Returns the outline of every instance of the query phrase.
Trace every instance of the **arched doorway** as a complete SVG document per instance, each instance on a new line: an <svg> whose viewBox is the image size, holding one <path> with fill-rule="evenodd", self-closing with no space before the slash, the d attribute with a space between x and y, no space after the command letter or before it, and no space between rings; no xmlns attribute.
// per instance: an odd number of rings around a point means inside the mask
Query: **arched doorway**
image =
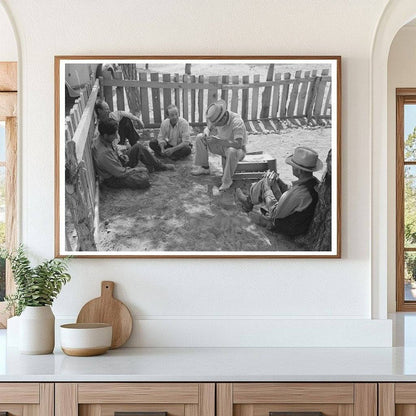
<svg viewBox="0 0 416 416"><path fill-rule="evenodd" d="M387 319L387 302L389 271L395 254L389 243L391 239L391 229L390 225L394 221L395 211L389 202L392 192L389 186L391 175L395 175L395 160L392 161L388 151L389 147L389 141L395 139L388 136L388 58L391 44L396 34L400 28L416 17L416 3L412 0L392 0L387 5L380 19L374 39L371 55L371 141L372 145L371 172L372 177L371 220L372 239L371 244L372 272L372 319Z"/></svg>

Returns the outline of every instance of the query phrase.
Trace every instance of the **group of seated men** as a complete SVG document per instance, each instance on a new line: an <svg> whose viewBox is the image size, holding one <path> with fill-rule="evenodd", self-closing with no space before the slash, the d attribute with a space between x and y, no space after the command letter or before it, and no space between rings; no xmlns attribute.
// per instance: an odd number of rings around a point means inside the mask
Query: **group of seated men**
<svg viewBox="0 0 416 416"><path fill-rule="evenodd" d="M170 104L166 110L167 118L162 122L158 137L150 140L149 145L154 154L145 146L139 142L140 138L132 122L137 123L140 129L144 127L140 119L130 113L123 111L111 111L106 101L98 100L94 106L97 115L99 136L94 140L92 152L97 174L105 185L116 188L125 187L136 189L144 189L150 186L149 174L156 171L174 170L174 164L163 163L160 159L167 158L174 161L190 156L192 150L189 123L179 115L178 108ZM265 216L274 229L288 235L300 235L306 232L313 217L318 198L316 187L319 181L312 173L321 169L323 165L316 151L306 147L297 147L292 155L286 158L286 163L292 166L292 173L297 179L290 188L281 180L276 172L269 172L259 181L251 185L249 195L245 195L240 188L236 188L236 196L245 211L251 211L254 205L262 203L265 207ZM238 114L227 110L226 104L222 99L209 105L206 113L207 125L203 133L196 136L194 164L191 175L209 175L209 152L222 156L223 175L219 191L225 191L230 188L233 182L232 178L239 161L243 160L246 154L247 134L244 122Z"/></svg>

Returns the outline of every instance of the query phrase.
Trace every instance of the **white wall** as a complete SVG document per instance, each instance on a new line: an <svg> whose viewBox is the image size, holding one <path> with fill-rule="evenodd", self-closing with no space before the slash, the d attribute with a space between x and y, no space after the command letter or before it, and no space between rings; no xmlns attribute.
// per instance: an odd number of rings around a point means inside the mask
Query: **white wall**
<svg viewBox="0 0 416 416"><path fill-rule="evenodd" d="M396 248L395 241L396 223L395 196L396 188L395 184L396 154L396 88L416 88L416 25L412 26L404 26L396 35L391 45L388 62L388 153L389 155L387 168L388 172L388 188L389 192L388 203L389 222L388 233L388 250L389 254L388 263L388 306L389 312L395 312L396 278L396 273L395 252Z"/></svg>
<svg viewBox="0 0 416 416"><path fill-rule="evenodd" d="M1 38L0 45L0 61L18 61L18 51L15 37L9 16L4 8L0 2L0 34Z"/></svg>
<svg viewBox="0 0 416 416"><path fill-rule="evenodd" d="M387 1L280 0L188 2L184 0L151 2L124 0L116 5L110 0L56 0L29 2L22 0L0 0L10 8L20 36L22 52L21 165L21 239L36 257L52 257L54 252L54 88L53 55L144 55L185 54L322 55L341 55L343 59L342 142L342 259L321 259L217 260L73 259L71 269L73 279L55 303L54 311L59 318L72 320L85 302L99 293L99 282L105 279L114 280L118 285L117 296L126 303L137 320L135 336L130 345L345 345L388 345L392 339L389 321L371 320L371 297L372 291L370 245L371 176L370 117L370 57L373 34Z"/></svg>

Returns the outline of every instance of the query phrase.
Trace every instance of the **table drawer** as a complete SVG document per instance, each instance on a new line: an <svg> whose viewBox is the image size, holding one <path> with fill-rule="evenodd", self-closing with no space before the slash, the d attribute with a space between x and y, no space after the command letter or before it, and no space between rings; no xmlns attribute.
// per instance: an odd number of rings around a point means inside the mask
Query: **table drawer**
<svg viewBox="0 0 416 416"><path fill-rule="evenodd" d="M373 383L219 383L217 387L217 416L358 416L377 416L377 385Z"/></svg>
<svg viewBox="0 0 416 416"><path fill-rule="evenodd" d="M98 416L121 416L126 413L137 414L141 416L215 416L215 383L75 383L58 383L55 387L56 416L87 416L91 415Z"/></svg>

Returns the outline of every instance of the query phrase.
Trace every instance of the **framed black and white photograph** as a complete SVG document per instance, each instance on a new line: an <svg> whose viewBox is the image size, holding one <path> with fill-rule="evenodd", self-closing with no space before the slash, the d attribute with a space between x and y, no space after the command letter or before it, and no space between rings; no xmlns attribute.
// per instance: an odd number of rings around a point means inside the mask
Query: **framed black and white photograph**
<svg viewBox="0 0 416 416"><path fill-rule="evenodd" d="M204 56L178 57L56 56L55 61L55 125L56 145L55 256L98 257L212 257L219 258L258 257L340 257L341 77L341 58L337 56L295 57L210 57Z"/></svg>

